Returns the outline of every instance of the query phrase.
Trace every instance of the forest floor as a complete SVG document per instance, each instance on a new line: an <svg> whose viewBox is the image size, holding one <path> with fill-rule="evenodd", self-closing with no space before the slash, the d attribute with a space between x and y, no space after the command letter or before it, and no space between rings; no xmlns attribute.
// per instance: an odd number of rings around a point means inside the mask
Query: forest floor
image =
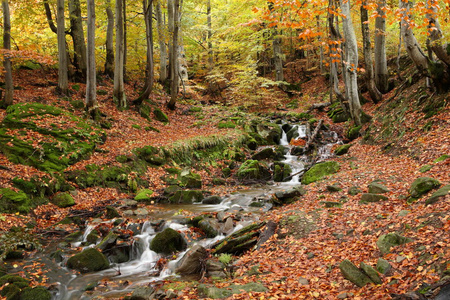
<svg viewBox="0 0 450 300"><path fill-rule="evenodd" d="M446 106L435 115L425 119L422 112L411 105L400 124L408 129L398 138L389 142L364 143L362 137L354 140L348 154L331 159L341 163L340 172L324 180L306 186L308 193L295 203L274 209L262 215L261 220L279 222L278 232L258 250L251 251L238 258L234 264L234 278L209 283L221 288L236 284L260 282L269 289L266 293L246 292L232 296L235 299L391 299L391 294L400 294L417 289L425 283L432 284L438 281L444 270L450 271L450 247L449 243L450 217L450 195L431 205L424 204L428 195L410 204L406 201L411 183L417 178L427 176L439 180L443 185L450 184L450 158L435 162L441 155L450 155L450 106ZM150 124L161 132L141 130L132 125L149 123L133 109L118 111L112 100L112 81L105 80L100 88L108 91L106 95L98 97L101 111L113 119L114 127L105 130L108 138L100 148L107 151L97 152L88 159L69 167L73 169L83 168L88 164L114 164L113 159L120 154L126 154L134 148L146 145L162 146L200 136L231 133L230 129L220 129L216 126L225 113L222 107L214 106L203 108L205 123L198 127L196 116L181 113L203 99L192 91L190 99L179 104L176 111L165 110L166 95L159 93L151 96L169 117L170 123L165 125L156 121ZM22 88L15 92L15 102L38 101L49 105L69 106L69 102L60 99L49 84L55 81L54 75L39 71L22 71L14 77L15 85ZM340 262L347 258L357 265L362 262L375 266L379 257L387 258L394 270L384 277L381 285L370 284L359 289L343 277L338 268ZM12 226L23 226L32 219L37 222L36 230L45 229L63 219L69 211L50 204L37 207L31 215L3 214L0 228L5 232ZM76 206L70 209L89 210L106 200L113 202L129 197L113 189L97 188L78 189L75 196ZM4 154L0 154L0 187L12 187L10 181L17 176L41 176L42 172L32 167L10 163ZM346 191L353 186L358 186L362 192L367 192L367 186L376 179L389 188L387 201L365 204L360 203L361 195L350 196ZM323 102L323 98L309 95L325 95L327 87L324 78L315 77L302 85L302 95L308 95L295 111L303 112L313 103ZM396 247L388 254L382 255L375 244L380 236L395 231L414 240L409 243ZM151 183L149 188L157 192L162 190L161 169L153 168L146 173L146 179ZM179 299L200 299L195 287L197 283L180 284ZM379 116L386 102L375 105L369 102L362 107L371 116ZM312 231L301 235L303 223L294 221L301 214L315 225ZM340 125L332 124L324 112L316 112L316 118L321 118L339 132L344 132L346 124ZM216 194L226 194L241 188L235 182L215 190ZM414 96L421 82L400 93L403 97ZM325 208L321 201L340 201L345 199L341 207ZM138 95L134 85L126 85L129 100ZM330 194L325 187L334 184L340 184L342 191ZM83 100L84 85L78 91L73 90L72 99ZM370 128L383 129L382 118L375 117ZM200 172L207 184L215 170ZM422 174L420 168L430 164L431 169ZM6 115L5 110L0 110L0 123ZM74 112L82 117L83 110ZM394 89L385 99L394 95ZM375 129L373 136L380 135ZM256 267L258 272L249 272ZM275 108L267 106L266 111ZM385 114L393 113L385 109ZM289 102L287 98L279 101Z"/></svg>

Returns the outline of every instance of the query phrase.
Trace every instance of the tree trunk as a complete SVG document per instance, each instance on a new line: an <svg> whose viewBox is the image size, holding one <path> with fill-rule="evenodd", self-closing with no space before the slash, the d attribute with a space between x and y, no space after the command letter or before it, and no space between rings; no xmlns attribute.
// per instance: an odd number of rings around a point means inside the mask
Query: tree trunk
<svg viewBox="0 0 450 300"><path fill-rule="evenodd" d="M89 115L95 119L96 115L97 106L96 89L96 72L95 49L95 17L96 19L95 10L95 0L88 0L87 3L88 16L87 33L87 74L86 97L86 109Z"/></svg>
<svg viewBox="0 0 450 300"><path fill-rule="evenodd" d="M369 93L373 102L376 103L380 102L382 99L382 95L375 85L373 65L372 56L371 44L370 39L370 33L368 21L367 0L363 0L360 7L361 15L361 25L363 40L363 46L365 65L366 66L365 70L367 87L368 87Z"/></svg>
<svg viewBox="0 0 450 300"><path fill-rule="evenodd" d="M86 61L86 46L84 38L83 26L82 21L80 4L80 0L69 0L69 7L71 30L71 35L73 40L74 52L74 65L76 70L75 75L78 80L84 82L86 78L86 68L87 70Z"/></svg>
<svg viewBox="0 0 450 300"><path fill-rule="evenodd" d="M46 15L47 21L52 32L57 33L57 28L54 23L53 21L52 14L48 1L49 0L44 0L43 2Z"/></svg>
<svg viewBox="0 0 450 300"><path fill-rule="evenodd" d="M66 49L65 30L64 8L65 8L64 4L64 0L57 0L57 30L58 52L58 61L59 65L58 74L58 89L61 94L66 95L68 94L68 62Z"/></svg>
<svg viewBox="0 0 450 300"><path fill-rule="evenodd" d="M208 51L208 65L210 72L214 67L213 47L212 45L212 27L211 8L211 0L207 0L207 25L208 33L207 31Z"/></svg>
<svg viewBox="0 0 450 300"><path fill-rule="evenodd" d="M387 65L385 41L386 27L385 11L386 5L386 0L378 0L377 5L377 16L375 20L375 37L374 41L375 57L375 83L378 90L382 93L387 93L389 89L388 81L389 77Z"/></svg>
<svg viewBox="0 0 450 300"><path fill-rule="evenodd" d="M156 14L157 24L158 38L160 54L160 62L159 81L163 84L166 82L167 78L168 69L167 60L167 52L166 41L164 20L162 12L161 5L160 1L156 1Z"/></svg>
<svg viewBox="0 0 450 300"><path fill-rule="evenodd" d="M283 62L283 58L282 47L281 49L282 42L281 38L278 34L277 30L274 30L274 35L272 44L273 46L274 61L275 73L275 81L279 82L284 81Z"/></svg>
<svg viewBox="0 0 450 300"><path fill-rule="evenodd" d="M115 77L114 76L114 49L113 45L114 25L114 15L111 6L111 2L112 1L108 0L106 5L107 23L106 47L106 54L105 69L104 73L111 78Z"/></svg>
<svg viewBox="0 0 450 300"><path fill-rule="evenodd" d="M340 0L342 15L343 13L343 28L345 40L345 46L346 64L345 71L347 74L345 81L350 113L351 116L356 125L361 125L361 107L359 99L357 81L358 52L356 38L354 28L352 23L349 0Z"/></svg>
<svg viewBox="0 0 450 300"><path fill-rule="evenodd" d="M122 7L123 1L119 0L116 3L116 49L115 58L114 81L114 89L113 94L119 108L126 108L127 106L126 98L124 90L124 33L123 20Z"/></svg>
<svg viewBox="0 0 450 300"><path fill-rule="evenodd" d="M142 94L135 100L133 102L134 105L141 105L143 101L149 97L153 88L154 76L153 48L153 17L152 19L153 13L153 0L143 0L143 9L146 27L146 33L147 55L146 76L146 80Z"/></svg>
<svg viewBox="0 0 450 300"><path fill-rule="evenodd" d="M411 20L410 9L411 2L407 1L399 0L399 10L401 14L401 34L403 39L404 45L408 54L421 74L428 75L427 71L428 69L428 59L422 50L413 32L408 20Z"/></svg>
<svg viewBox="0 0 450 300"><path fill-rule="evenodd" d="M13 90L14 92L12 73L11 61L8 53L11 49L11 29L10 12L8 0L2 0L3 20L3 25L4 29L3 36L3 48L7 51L4 54L4 59L3 63L5 70L5 96L3 106L6 107L13 104Z"/></svg>
<svg viewBox="0 0 450 300"><path fill-rule="evenodd" d="M128 48L127 37L127 27L126 8L126 0L123 0L122 10L123 16L122 20L123 22L123 74L124 80L127 80L126 70L127 60L127 52Z"/></svg>
<svg viewBox="0 0 450 300"><path fill-rule="evenodd" d="M168 0L169 32L173 33L172 34L172 39L170 55L171 55L169 63L170 63L170 76L171 80L170 93L170 100L167 104L167 107L173 111L176 107L176 102L178 94L179 82L179 66L178 53L179 49L178 45L179 27L180 26L179 21L179 0Z"/></svg>

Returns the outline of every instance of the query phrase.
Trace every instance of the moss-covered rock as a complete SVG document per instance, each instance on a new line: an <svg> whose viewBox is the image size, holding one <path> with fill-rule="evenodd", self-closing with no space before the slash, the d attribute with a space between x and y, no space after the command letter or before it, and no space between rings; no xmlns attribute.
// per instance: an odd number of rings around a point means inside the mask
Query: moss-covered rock
<svg viewBox="0 0 450 300"><path fill-rule="evenodd" d="M17 192L7 188L2 188L4 189L0 189L0 212L5 213L14 213L18 212L23 213L27 213L30 209L31 201L29 197L22 191L17 191Z"/></svg>
<svg viewBox="0 0 450 300"><path fill-rule="evenodd" d="M190 171L186 171L188 172L181 172L180 177L180 185L183 187L188 188L192 188L194 189L203 187L202 186L202 180L200 175L192 172Z"/></svg>
<svg viewBox="0 0 450 300"><path fill-rule="evenodd" d="M139 201L150 201L153 193L153 191L148 189L142 189L137 192L135 197L134 200Z"/></svg>
<svg viewBox="0 0 450 300"><path fill-rule="evenodd" d="M266 180L270 179L271 175L267 167L262 163L256 160L247 160L242 164L238 170L236 175L239 179L244 180Z"/></svg>
<svg viewBox="0 0 450 300"><path fill-rule="evenodd" d="M0 129L0 150L7 156L9 160L15 163L29 165L33 166L40 170L51 173L61 171L70 165L90 155L95 148L97 143L101 143L104 139L104 135L101 129L93 127L93 125L87 121L77 117L59 108L38 103L33 103L19 103L8 107L7 112ZM76 125L67 127L67 125L62 124L61 119L71 122ZM36 143L36 136L40 137ZM33 141L28 137L33 136Z"/></svg>
<svg viewBox="0 0 450 300"><path fill-rule="evenodd" d="M282 135L282 131L281 127L277 124L265 122L261 122L263 123L258 123L256 126L257 132L265 141L268 145L278 145L280 141Z"/></svg>
<svg viewBox="0 0 450 300"><path fill-rule="evenodd" d="M254 154L252 157L253 160L258 160L273 159L276 157L276 153L275 152L271 147L267 147Z"/></svg>
<svg viewBox="0 0 450 300"><path fill-rule="evenodd" d="M347 144L340 146L336 148L334 152L336 154L334 155L340 156L345 154L348 153L349 150L352 145L353 144Z"/></svg>
<svg viewBox="0 0 450 300"><path fill-rule="evenodd" d="M290 165L284 163L276 162L274 164L273 176L273 180L276 182L290 181L289 180L290 174L292 173L292 169L291 169Z"/></svg>
<svg viewBox="0 0 450 300"><path fill-rule="evenodd" d="M214 299L221 299L228 298L235 294L239 294L245 291L245 292L250 293L250 292L261 293L267 292L269 290L265 286L260 283L255 282L251 282L243 285L231 285L227 288L218 288L212 285L200 284L198 287L199 292L207 298Z"/></svg>
<svg viewBox="0 0 450 300"><path fill-rule="evenodd" d="M109 268L109 262L105 255L100 252L96 249L92 248L88 248L80 253L76 254L68 259L67 264L67 268L74 269L82 273L92 272L97 271L103 270Z"/></svg>
<svg viewBox="0 0 450 300"><path fill-rule="evenodd" d="M58 206L59 207L63 208L75 205L75 201L70 193L66 192L62 193L59 193L55 195L52 199L52 203Z"/></svg>
<svg viewBox="0 0 450 300"><path fill-rule="evenodd" d="M339 267L344 277L345 278L355 284L359 287L362 287L369 283L373 282L372 281L364 272L347 259L346 259L340 263Z"/></svg>
<svg viewBox="0 0 450 300"><path fill-rule="evenodd" d="M41 286L40 286L32 288L32 287L25 288L21 293L20 296L20 300L38 300L36 299L43 300L51 300L52 296L50 292L45 288Z"/></svg>
<svg viewBox="0 0 450 300"><path fill-rule="evenodd" d="M437 202L440 198L444 197L450 193L450 184L444 186L435 192L426 200L426 204L433 204Z"/></svg>
<svg viewBox="0 0 450 300"><path fill-rule="evenodd" d="M185 240L182 235L178 232L170 228L166 228L161 232L156 235L151 242L150 247L151 250L157 253L165 254L167 255L175 253L181 251L185 250L187 248L187 244Z"/></svg>
<svg viewBox="0 0 450 300"><path fill-rule="evenodd" d="M382 282L381 278L376 270L371 266L363 262L360 263L360 268L371 280L373 282L376 284L381 284Z"/></svg>
<svg viewBox="0 0 450 300"><path fill-rule="evenodd" d="M332 161L328 161L326 162L318 163L308 170L303 176L301 182L306 185L320 180L326 176L329 175L336 173L339 171L340 167L339 163Z"/></svg>
<svg viewBox="0 0 450 300"><path fill-rule="evenodd" d="M267 223L262 222L260 223L254 223L247 226L235 232L228 236L224 239L217 242L210 246L214 254L228 253L233 254L238 254L243 252L249 249L254 246L257 242L260 234L259 230Z"/></svg>
<svg viewBox="0 0 450 300"><path fill-rule="evenodd" d="M169 203L178 204L184 203L185 204L191 204L195 202L199 202L203 200L204 198L203 192L198 190L179 190L173 195L168 199Z"/></svg>
<svg viewBox="0 0 450 300"><path fill-rule="evenodd" d="M327 113L334 123L340 123L345 122L351 117L339 106L333 106Z"/></svg>
<svg viewBox="0 0 450 300"><path fill-rule="evenodd" d="M361 203L371 203L383 201L388 200L388 197L385 196L380 194L366 193L364 193L361 197Z"/></svg>
<svg viewBox="0 0 450 300"><path fill-rule="evenodd" d="M373 182L368 185L368 192L374 194L381 194L388 193L389 191L389 189L384 185L380 183L376 182Z"/></svg>
<svg viewBox="0 0 450 300"><path fill-rule="evenodd" d="M410 238L402 236L397 233L389 233L387 234L381 235L377 241L376 244L383 255L389 253L391 247L402 245L414 241Z"/></svg>
<svg viewBox="0 0 450 300"><path fill-rule="evenodd" d="M349 140L353 140L359 137L362 126L354 126L356 127L351 127L347 132L346 136Z"/></svg>
<svg viewBox="0 0 450 300"><path fill-rule="evenodd" d="M435 179L428 177L420 177L413 181L409 190L410 196L413 199L417 199L419 198L428 192L439 187L441 185L439 181Z"/></svg>
<svg viewBox="0 0 450 300"><path fill-rule="evenodd" d="M198 227L203 230L204 233L206 234L207 238L212 238L216 237L219 233L220 227L217 220L212 218L205 218L198 223Z"/></svg>
<svg viewBox="0 0 450 300"><path fill-rule="evenodd" d="M163 151L160 149L156 147L150 146L146 146L142 148L136 148L134 151L138 157L139 158L143 160L152 165L159 166L160 166L166 163L166 159Z"/></svg>
<svg viewBox="0 0 450 300"><path fill-rule="evenodd" d="M159 108L155 108L153 112L154 116L156 120L161 122L164 123L169 123L169 119L167 115L160 109Z"/></svg>

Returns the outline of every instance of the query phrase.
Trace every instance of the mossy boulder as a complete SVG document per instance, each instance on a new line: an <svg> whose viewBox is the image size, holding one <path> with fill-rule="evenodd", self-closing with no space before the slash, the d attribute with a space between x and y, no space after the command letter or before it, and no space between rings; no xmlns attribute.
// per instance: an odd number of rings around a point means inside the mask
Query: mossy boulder
<svg viewBox="0 0 450 300"><path fill-rule="evenodd" d="M80 253L76 254L68 259L67 264L67 268L74 269L82 273L93 272L103 270L109 268L109 262L105 255L98 250L93 248L88 248Z"/></svg>
<svg viewBox="0 0 450 300"><path fill-rule="evenodd" d="M164 123L169 123L169 119L167 115L160 109L159 108L155 108L153 112L154 116L156 120L161 122Z"/></svg>
<svg viewBox="0 0 450 300"><path fill-rule="evenodd" d="M276 153L275 152L271 147L267 147L254 154L252 157L253 160L260 160L273 159L276 157Z"/></svg>
<svg viewBox="0 0 450 300"><path fill-rule="evenodd" d="M351 117L339 106L333 106L327 113L334 123L340 123L345 122Z"/></svg>
<svg viewBox="0 0 450 300"><path fill-rule="evenodd" d="M371 280L373 282L376 284L381 284L382 282L381 278L376 270L371 266L363 262L360 263L360 268Z"/></svg>
<svg viewBox="0 0 450 300"><path fill-rule="evenodd" d="M387 234L381 235L377 241L376 244L383 255L389 253L391 248L392 247L402 245L414 241L410 238L402 236L397 233L389 233Z"/></svg>
<svg viewBox="0 0 450 300"><path fill-rule="evenodd" d="M346 259L340 263L339 267L344 277L345 278L355 284L359 287L362 287L369 283L373 282L372 281L364 272L347 259Z"/></svg>
<svg viewBox="0 0 450 300"><path fill-rule="evenodd" d="M371 203L383 201L388 200L388 197L385 196L380 194L366 193L364 193L361 197L361 203Z"/></svg>
<svg viewBox="0 0 450 300"><path fill-rule="evenodd" d="M17 192L7 188L2 188L4 189L0 189L0 212L5 213L15 213L17 212L22 213L26 213L30 210L31 200L23 191L17 191Z"/></svg>
<svg viewBox="0 0 450 300"><path fill-rule="evenodd" d="M142 189L137 192L135 197L134 200L139 201L137 202L143 201L143 202L152 200L151 199L151 197L153 193L153 191L149 189Z"/></svg>
<svg viewBox="0 0 450 300"><path fill-rule="evenodd" d="M257 133L263 138L268 145L278 145L280 141L282 135L282 131L281 127L277 124L265 122L261 122L263 123L258 123L256 126Z"/></svg>
<svg viewBox="0 0 450 300"><path fill-rule="evenodd" d="M134 151L137 156L141 159L152 165L159 166L160 166L166 163L166 159L163 151L160 149L156 147L150 146L146 146L142 148L136 148Z"/></svg>
<svg viewBox="0 0 450 300"><path fill-rule="evenodd" d="M328 161L326 162L318 163L308 170L303 176L301 182L306 185L320 180L324 178L326 176L336 173L339 171L340 167L339 163L332 161Z"/></svg>
<svg viewBox="0 0 450 300"><path fill-rule="evenodd" d="M151 242L150 247L151 250L157 253L168 255L184 250L188 247L186 241L180 233L170 228L166 228L161 232L155 235Z"/></svg>
<svg viewBox="0 0 450 300"><path fill-rule="evenodd" d="M389 189L384 185L380 183L376 182L373 182L368 185L368 192L374 194L381 194L388 193L389 191Z"/></svg>
<svg viewBox="0 0 450 300"><path fill-rule="evenodd" d="M289 181L289 178L292 171L290 165L284 163L276 162L275 164L274 162L273 179L276 183L277 182Z"/></svg>
<svg viewBox="0 0 450 300"><path fill-rule="evenodd" d="M61 208L69 207L75 205L75 201L71 194L67 192L63 192L65 193L59 193L54 196L51 202Z"/></svg>
<svg viewBox="0 0 450 300"><path fill-rule="evenodd" d="M190 248L180 261L177 262L175 272L178 274L182 275L201 274L203 267L203 262L207 260L208 254L207 250L202 246L197 244Z"/></svg>
<svg viewBox="0 0 450 300"><path fill-rule="evenodd" d="M444 186L435 192L426 200L426 204L433 204L437 202L440 198L444 197L450 193L450 184Z"/></svg>
<svg viewBox="0 0 450 300"><path fill-rule="evenodd" d="M376 267L377 271L381 273L382 274L386 275L392 268L391 264L386 260L382 258L380 258L377 260L377 264Z"/></svg>
<svg viewBox="0 0 450 300"><path fill-rule="evenodd" d="M254 223L247 226L235 232L228 236L224 239L217 242L211 245L212 253L217 254L225 253L236 254L242 253L247 250L253 247L257 243L260 232L259 230L267 223L262 222L260 223Z"/></svg>
<svg viewBox="0 0 450 300"><path fill-rule="evenodd" d="M190 171L186 171L188 172L181 172L180 177L180 186L187 188L194 188L192 189L201 188L202 186L202 180L200 175L192 172Z"/></svg>
<svg viewBox="0 0 450 300"><path fill-rule="evenodd" d="M93 124L57 107L45 105L40 103L31 103L19 103L8 107L6 115L1 125L0 132L0 151L4 153L12 163L31 165L38 169L49 173L62 171L70 165L75 163L89 156L93 151L98 143L104 142L104 134L102 130L93 126ZM69 126L65 124L69 122Z"/></svg>
<svg viewBox="0 0 450 300"><path fill-rule="evenodd" d="M219 234L220 226L217 220L212 218L205 218L198 223L198 227L203 230L204 233L206 234L207 238L213 238L217 236Z"/></svg>
<svg viewBox="0 0 450 300"><path fill-rule="evenodd" d="M438 180L428 177L420 177L413 181L409 190L410 197L413 199L417 199L419 198L428 192L439 187L441 184Z"/></svg>
<svg viewBox="0 0 450 300"><path fill-rule="evenodd" d="M8 275L10 274L0 277L0 287L2 287L0 293L0 295L4 297L9 300L12 299L10 300L20 299L20 294L22 290L28 287L29 283L29 281L19 276L15 275Z"/></svg>
<svg viewBox="0 0 450 300"><path fill-rule="evenodd" d="M173 195L168 198L168 202L174 204L182 204L180 203L187 204L191 204L195 202L199 202L203 200L204 198L203 192L199 190L179 190Z"/></svg>
<svg viewBox="0 0 450 300"><path fill-rule="evenodd" d="M236 176L241 180L266 180L270 179L271 175L266 165L256 160L246 160L240 167L237 172Z"/></svg>
<svg viewBox="0 0 450 300"><path fill-rule="evenodd" d="M353 140L358 138L360 134L360 129L361 131L362 126L354 126L356 127L351 127L347 132L346 136L349 140Z"/></svg>
<svg viewBox="0 0 450 300"><path fill-rule="evenodd" d="M25 288L21 293L20 296L20 300L38 300L36 299L43 300L51 300L52 298L52 294L45 288L41 286L40 286L32 288L32 287Z"/></svg>
<svg viewBox="0 0 450 300"><path fill-rule="evenodd" d="M215 286L211 285L201 284L198 287L199 292L207 298L214 299L221 299L228 298L235 294L239 294L245 291L245 292L249 293L253 292L258 293L263 293L269 291L266 287L260 283L256 282L252 282L242 285L231 285L226 288L219 288Z"/></svg>
<svg viewBox="0 0 450 300"><path fill-rule="evenodd" d="M336 154L334 155L340 156L345 154L348 153L349 150L352 145L353 144L344 144L346 145L342 145L336 148L334 152Z"/></svg>
<svg viewBox="0 0 450 300"><path fill-rule="evenodd" d="M277 205L283 205L292 203L300 197L304 195L306 195L307 191L301 186L297 186L286 190L276 192L273 196L272 199L273 203Z"/></svg>

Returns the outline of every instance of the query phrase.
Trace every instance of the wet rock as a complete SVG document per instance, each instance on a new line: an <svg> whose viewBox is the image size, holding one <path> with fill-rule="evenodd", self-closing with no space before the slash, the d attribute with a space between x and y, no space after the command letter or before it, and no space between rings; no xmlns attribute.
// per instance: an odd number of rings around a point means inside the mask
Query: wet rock
<svg viewBox="0 0 450 300"><path fill-rule="evenodd" d="M304 147L296 146L291 149L291 155L298 156L303 155L305 153L305 149Z"/></svg>
<svg viewBox="0 0 450 300"><path fill-rule="evenodd" d="M273 175L273 179L275 182L279 182L288 181L291 173L292 171L291 167L288 164L279 162L275 162L274 165Z"/></svg>
<svg viewBox="0 0 450 300"><path fill-rule="evenodd" d="M336 173L339 171L340 167L339 163L332 161L328 161L326 162L318 163L308 170L303 176L301 182L306 185L320 180L324 178L326 176Z"/></svg>
<svg viewBox="0 0 450 300"><path fill-rule="evenodd" d="M182 204L180 203L187 204L192 204L192 203L201 201L205 198L202 191L194 190L181 190L183 191L178 191L172 196L168 199L169 203L176 204Z"/></svg>
<svg viewBox="0 0 450 300"><path fill-rule="evenodd" d="M221 203L222 202L222 198L216 195L214 195L212 196L206 197L206 198L202 200L202 204L207 204L216 205Z"/></svg>
<svg viewBox="0 0 450 300"><path fill-rule="evenodd" d="M379 249L383 255L386 254L390 252L390 248L396 246L405 244L414 241L410 238L401 236L397 233L389 233L384 235L380 236L376 243Z"/></svg>
<svg viewBox="0 0 450 300"><path fill-rule="evenodd" d="M232 218L230 217L228 217L225 222L221 231L222 231L222 233L226 235L232 232L234 228L234 223Z"/></svg>
<svg viewBox="0 0 450 300"><path fill-rule="evenodd" d="M147 209L143 208L139 208L135 210L134 213L135 215L140 216L146 216L150 213L149 212Z"/></svg>
<svg viewBox="0 0 450 300"><path fill-rule="evenodd" d="M238 170L236 176L241 180L266 180L270 179L271 175L266 165L256 160L246 160L241 166Z"/></svg>
<svg viewBox="0 0 450 300"><path fill-rule="evenodd" d="M36 299L43 300L51 300L52 296L50 292L45 288L41 286L38 286L33 288L29 287L24 289L20 294L20 300L38 300Z"/></svg>
<svg viewBox="0 0 450 300"><path fill-rule="evenodd" d="M180 175L180 185L183 187L191 189L200 189L202 186L202 180L200 175L192 172L190 171L182 171Z"/></svg>
<svg viewBox="0 0 450 300"><path fill-rule="evenodd" d="M355 284L359 287L363 287L367 284L372 282L370 278L361 270L350 261L346 259L340 263L339 267L344 277L345 278Z"/></svg>
<svg viewBox="0 0 450 300"><path fill-rule="evenodd" d="M109 263L105 255L100 252L96 249L92 248L88 248L82 252L74 255L68 259L67 264L68 268L77 270L82 273L98 271L106 269L109 267Z"/></svg>
<svg viewBox="0 0 450 300"><path fill-rule="evenodd" d="M363 262L361 262L360 265L360 269L364 271L364 272L371 280L373 282L376 284L380 284L382 283L381 278L376 270L371 266Z"/></svg>
<svg viewBox="0 0 450 300"><path fill-rule="evenodd" d="M105 217L108 219L112 219L116 218L121 217L121 216L115 208L111 206L107 206L106 208L106 212Z"/></svg>
<svg viewBox="0 0 450 300"><path fill-rule="evenodd" d="M205 218L198 223L198 227L203 230L204 233L206 234L207 238L212 238L216 237L219 233L220 229L220 225L219 225L217 220L215 219L209 218Z"/></svg>
<svg viewBox="0 0 450 300"><path fill-rule="evenodd" d="M293 139L295 139L299 137L299 135L298 128L296 127L292 127L287 133L286 131L287 141L289 142Z"/></svg>
<svg viewBox="0 0 450 300"><path fill-rule="evenodd" d="M155 297L156 292L154 288L150 286L141 286L134 289L132 294L129 298L129 300L151 300L155 299L154 295Z"/></svg>
<svg viewBox="0 0 450 300"><path fill-rule="evenodd" d="M282 125L282 130L286 133L290 131L288 130L291 130L294 126L290 124L287 123Z"/></svg>
<svg viewBox="0 0 450 300"><path fill-rule="evenodd" d="M371 203L383 201L388 200L388 197L384 196L384 195L368 193L364 193L361 197L361 203Z"/></svg>
<svg viewBox="0 0 450 300"><path fill-rule="evenodd" d="M297 187L292 188L285 191L280 191L275 193L273 198L272 199L273 203L279 205L283 205L293 203L297 198L306 194L306 190L301 186L297 186Z"/></svg>
<svg viewBox="0 0 450 300"><path fill-rule="evenodd" d="M197 244L190 248L178 263L177 263L175 271L177 274L184 275L200 274L205 267L206 261L208 254L206 250L203 246Z"/></svg>
<svg viewBox="0 0 450 300"><path fill-rule="evenodd" d="M382 258L379 258L377 262L376 268L378 272L385 275L389 273L392 268L391 264L386 260Z"/></svg>
<svg viewBox="0 0 450 300"><path fill-rule="evenodd" d="M151 250L157 253L165 254L169 255L179 251L185 250L187 246L186 242L182 235L178 232L170 228L166 228L165 230L157 234L156 235L151 242L150 247Z"/></svg>
<svg viewBox="0 0 450 300"><path fill-rule="evenodd" d="M276 157L276 153L275 152L271 147L267 147L254 154L252 157L253 160L264 160L273 159Z"/></svg>
<svg viewBox="0 0 450 300"><path fill-rule="evenodd" d="M170 196L176 193L176 192L181 190L182 188L180 186L176 185L171 185L167 186L164 190L164 195L166 196Z"/></svg>
<svg viewBox="0 0 450 300"><path fill-rule="evenodd" d="M211 245L212 253L217 254L224 253L237 254L241 253L249 249L254 246L257 242L260 234L259 230L265 225L265 221L261 223L254 223L245 227L230 235L226 237L226 238Z"/></svg>
<svg viewBox="0 0 450 300"><path fill-rule="evenodd" d="M52 203L62 208L69 207L75 205L75 202L71 194L67 192L63 192L65 193L59 193L54 196L52 200Z"/></svg>
<svg viewBox="0 0 450 300"><path fill-rule="evenodd" d="M123 199L124 206L121 208L136 208L138 203L136 200L126 199L124 201Z"/></svg>
<svg viewBox="0 0 450 300"><path fill-rule="evenodd" d="M389 189L385 186L384 185L377 182L373 182L369 184L368 188L368 192L374 194L381 194L389 192Z"/></svg>
<svg viewBox="0 0 450 300"><path fill-rule="evenodd" d="M96 247L98 249L103 252L104 251L110 249L114 246L115 246L118 238L118 235L112 231L110 231L106 236Z"/></svg>
<svg viewBox="0 0 450 300"><path fill-rule="evenodd" d="M226 278L228 277L225 270L226 268L224 264L222 262L209 259L206 263L206 269L208 276L214 278L214 279L219 278Z"/></svg>
<svg viewBox="0 0 450 300"><path fill-rule="evenodd" d="M258 123L256 127L257 133L270 145L274 145L272 144L278 145L280 141L282 134L282 130L277 124L269 123Z"/></svg>
<svg viewBox="0 0 450 300"><path fill-rule="evenodd" d="M420 177L413 181L409 190L410 197L413 199L417 199L419 198L428 192L439 187L441 185L439 181L435 179L428 177Z"/></svg>
<svg viewBox="0 0 450 300"><path fill-rule="evenodd" d="M348 153L349 150L352 145L353 144L345 144L347 145L343 145L336 148L334 152L335 155L340 156L345 154Z"/></svg>
<svg viewBox="0 0 450 300"><path fill-rule="evenodd" d="M426 201L426 203L427 205L436 203L440 198L444 197L450 193L450 184L444 186L432 194Z"/></svg>

